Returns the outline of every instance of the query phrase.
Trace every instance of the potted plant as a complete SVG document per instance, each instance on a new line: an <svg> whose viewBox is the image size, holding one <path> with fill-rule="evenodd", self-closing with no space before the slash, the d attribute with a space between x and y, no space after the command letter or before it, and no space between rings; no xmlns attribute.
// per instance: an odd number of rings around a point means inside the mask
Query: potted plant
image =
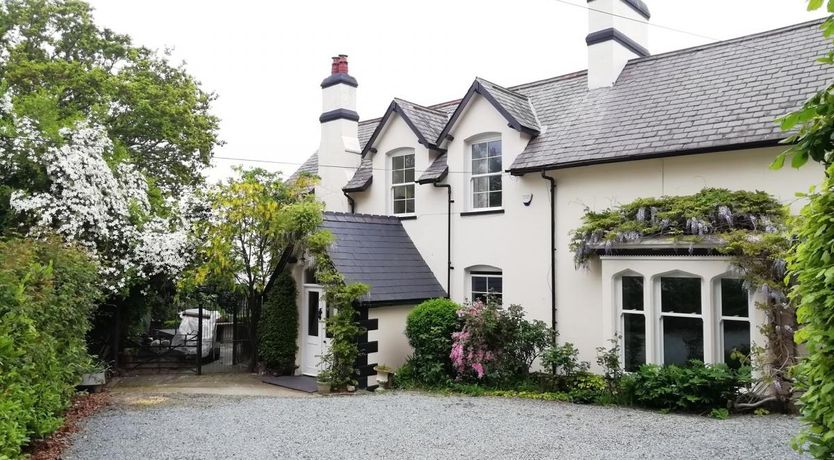
<svg viewBox="0 0 834 460"><path fill-rule="evenodd" d="M331 393L331 375L329 370L323 370L318 373L317 378L317 390L319 394L325 395Z"/></svg>
<svg viewBox="0 0 834 460"><path fill-rule="evenodd" d="M99 392L106 383L106 378L107 366L103 362L97 361L92 361L88 367L82 371L81 380L78 386L90 389L94 392Z"/></svg>
<svg viewBox="0 0 834 460"><path fill-rule="evenodd" d="M377 373L377 382L382 388L389 389L391 384L392 369L385 364L381 364L374 367L374 369Z"/></svg>

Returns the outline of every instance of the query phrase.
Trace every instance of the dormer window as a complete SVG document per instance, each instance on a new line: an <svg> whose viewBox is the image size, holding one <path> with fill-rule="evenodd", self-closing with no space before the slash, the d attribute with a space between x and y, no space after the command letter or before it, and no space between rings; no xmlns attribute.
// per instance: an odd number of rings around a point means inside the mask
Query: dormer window
<svg viewBox="0 0 834 460"><path fill-rule="evenodd" d="M471 144L471 173L472 209L500 208L502 204L502 146L500 139L475 143Z"/></svg>
<svg viewBox="0 0 834 460"><path fill-rule="evenodd" d="M407 152L396 154L391 156L391 181L392 211L394 215L411 214L415 212L415 161L414 153Z"/></svg>

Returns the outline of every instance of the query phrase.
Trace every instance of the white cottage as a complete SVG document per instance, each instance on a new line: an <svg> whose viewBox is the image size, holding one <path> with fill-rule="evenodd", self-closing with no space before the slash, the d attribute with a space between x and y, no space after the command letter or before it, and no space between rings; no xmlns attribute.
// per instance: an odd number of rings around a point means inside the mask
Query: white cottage
<svg viewBox="0 0 834 460"><path fill-rule="evenodd" d="M756 325L763 320L746 293L741 303L727 257L690 254L686 248L656 247L598 257L587 270L576 270L569 238L587 210L601 210L642 197L693 194L707 187L766 191L798 210L795 193L805 191L822 176L818 168L772 171L767 166L783 148L777 143L786 137L772 120L799 106L834 77L833 68L814 62L830 45L820 34L817 21L659 55L648 54L648 7L639 0L594 0L589 15L588 70L507 88L477 77L460 100L425 106L395 98L381 118L361 121L355 110L357 82L348 72L347 56L333 57L332 74L321 83L323 94L320 149L300 169L322 177L314 193L326 204L325 226L334 231L337 266L349 279L368 283L372 291L360 310L369 329L365 349L369 352L362 375L372 375L373 362L399 367L411 352L403 332L407 313L421 300L446 294L459 303L490 290L502 296L505 304L522 304L530 317L557 324L561 340L575 343L585 360L593 361L595 350L617 334L625 335L627 362L671 363L695 357L710 363L723 361L727 342L762 342ZM299 370L315 376L318 355L327 340L318 322L321 295L313 277L298 263L294 270L300 293ZM662 287L692 300L690 314L665 314L659 294Z"/></svg>

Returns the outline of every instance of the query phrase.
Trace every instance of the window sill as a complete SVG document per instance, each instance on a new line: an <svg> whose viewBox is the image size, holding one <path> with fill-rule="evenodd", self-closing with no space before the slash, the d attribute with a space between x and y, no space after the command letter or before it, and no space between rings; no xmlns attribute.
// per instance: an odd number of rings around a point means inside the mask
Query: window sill
<svg viewBox="0 0 834 460"><path fill-rule="evenodd" d="M460 215L461 217L472 216L483 215L498 214L502 214L506 211L501 208L496 209L489 209L473 211L461 212Z"/></svg>
<svg viewBox="0 0 834 460"><path fill-rule="evenodd" d="M418 219L416 214L407 214L405 215L395 215L393 216L397 218L401 221L408 220L414 220Z"/></svg>

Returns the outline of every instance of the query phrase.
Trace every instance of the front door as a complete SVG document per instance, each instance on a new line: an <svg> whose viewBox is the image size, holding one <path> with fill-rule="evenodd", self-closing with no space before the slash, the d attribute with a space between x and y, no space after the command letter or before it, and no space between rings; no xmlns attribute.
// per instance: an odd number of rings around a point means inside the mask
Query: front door
<svg viewBox="0 0 834 460"><path fill-rule="evenodd" d="M309 287L304 289L304 324L302 348L302 375L317 376L320 366L321 357L327 350L326 324L327 311L323 289L316 287Z"/></svg>

